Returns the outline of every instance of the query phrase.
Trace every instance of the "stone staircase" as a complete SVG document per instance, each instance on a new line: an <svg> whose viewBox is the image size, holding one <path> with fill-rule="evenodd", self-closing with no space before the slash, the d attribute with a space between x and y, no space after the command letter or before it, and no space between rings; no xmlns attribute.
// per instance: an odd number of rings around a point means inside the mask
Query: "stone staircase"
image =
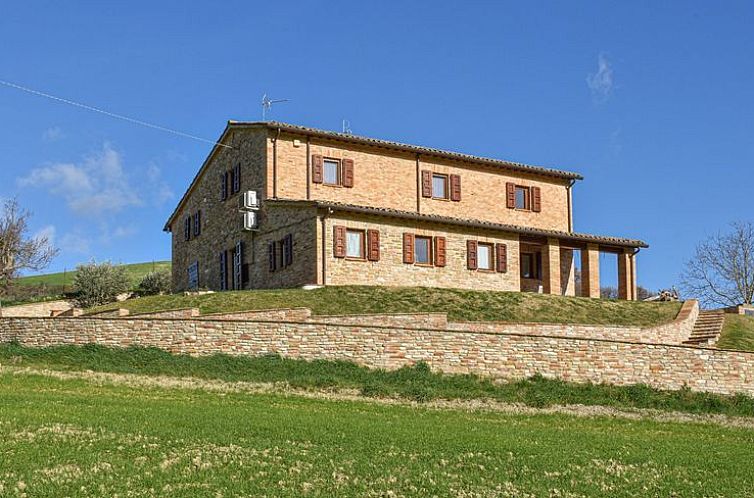
<svg viewBox="0 0 754 498"><path fill-rule="evenodd" d="M717 342L723 327L725 316L723 310L712 310L708 311L701 311L690 335L688 339L682 343L686 345L701 346L712 346Z"/></svg>

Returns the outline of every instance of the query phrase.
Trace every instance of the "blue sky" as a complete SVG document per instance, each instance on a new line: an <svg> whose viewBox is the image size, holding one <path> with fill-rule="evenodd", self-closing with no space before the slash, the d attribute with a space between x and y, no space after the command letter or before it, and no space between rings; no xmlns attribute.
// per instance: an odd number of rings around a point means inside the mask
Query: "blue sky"
<svg viewBox="0 0 754 498"><path fill-rule="evenodd" d="M0 25L0 78L207 138L217 139L227 119L259 120L261 95L292 99L272 109L271 119L336 130L348 119L354 133L577 171L587 178L575 187L575 227L578 231L641 238L652 246L639 256L639 282L652 289L672 285L698 240L733 221L750 219L750 172L754 163L754 143L752 139L754 68L747 60L754 48L754 5L749 2L276 2L26 2L5 2ZM50 269L61 270L89 259L135 262L170 258L170 237L160 229L208 152L210 146L0 87L0 197L15 197L34 212L33 230L50 234L63 252Z"/></svg>

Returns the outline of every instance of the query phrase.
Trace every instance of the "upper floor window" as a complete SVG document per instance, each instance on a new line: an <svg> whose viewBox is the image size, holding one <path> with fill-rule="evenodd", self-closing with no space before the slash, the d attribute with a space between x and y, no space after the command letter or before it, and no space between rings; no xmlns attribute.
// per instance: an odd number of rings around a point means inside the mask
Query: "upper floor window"
<svg viewBox="0 0 754 498"><path fill-rule="evenodd" d="M541 188L537 186L527 186L517 185L509 181L506 185L506 205L508 209L513 209L531 211L536 213L541 212L542 196Z"/></svg>
<svg viewBox="0 0 754 498"><path fill-rule="evenodd" d="M360 230L354 230L348 229L346 232L346 257L351 258L364 259L364 231Z"/></svg>
<svg viewBox="0 0 754 498"><path fill-rule="evenodd" d="M340 163L338 160L330 159L324 159L323 164L323 182L328 185L340 185L340 181L341 177L340 172Z"/></svg>
<svg viewBox="0 0 754 498"><path fill-rule="evenodd" d="M515 186L515 208L523 210L529 210L531 205L530 198L530 188L521 186Z"/></svg>
<svg viewBox="0 0 754 498"><path fill-rule="evenodd" d="M448 199L448 176L441 174L433 174L432 179L432 197L436 199Z"/></svg>

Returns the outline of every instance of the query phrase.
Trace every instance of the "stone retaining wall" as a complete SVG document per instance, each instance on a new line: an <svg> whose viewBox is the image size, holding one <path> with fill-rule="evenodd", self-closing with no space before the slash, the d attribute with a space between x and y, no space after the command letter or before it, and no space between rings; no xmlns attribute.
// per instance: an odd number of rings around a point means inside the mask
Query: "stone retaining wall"
<svg viewBox="0 0 754 498"><path fill-rule="evenodd" d="M311 321L319 323L324 323L346 325L358 325L396 327L413 328L427 328L442 329L448 327L447 313L429 313L409 313L375 314L331 315L316 316L312 317Z"/></svg>
<svg viewBox="0 0 754 498"><path fill-rule="evenodd" d="M703 348L552 336L491 332L333 324L309 322L201 320L193 319L96 318L75 317L66 319L44 318L0 318L0 342L17 341L24 345L36 347L64 344L97 344L120 347L135 345L159 347L172 352L197 355L219 353L238 355L259 355L275 353L289 358L350 360L369 367L393 369L425 360L433 369L451 373L471 373L503 379L520 379L536 374L577 382L604 382L621 385L644 383L660 389L677 389L687 385L693 390L729 394L741 392L754 396L754 354Z"/></svg>
<svg viewBox="0 0 754 498"><path fill-rule="evenodd" d="M699 306L697 300L689 300L683 303L682 307L674 321L669 323L652 327L597 325L495 322L487 321L463 322L449 322L447 328L452 330L493 333L508 333L545 336L557 336L592 339L624 341L657 344L679 345L688 338L693 328L699 313Z"/></svg>
<svg viewBox="0 0 754 498"><path fill-rule="evenodd" d="M197 317L203 320L226 320L249 321L307 321L311 316L311 310L307 308L292 308L288 309L279 309L255 310L240 312L207 314Z"/></svg>

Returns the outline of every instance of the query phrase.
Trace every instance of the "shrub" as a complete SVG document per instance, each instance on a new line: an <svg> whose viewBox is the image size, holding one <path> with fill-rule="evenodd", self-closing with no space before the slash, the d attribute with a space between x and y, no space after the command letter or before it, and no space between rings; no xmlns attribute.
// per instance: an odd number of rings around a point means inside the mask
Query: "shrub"
<svg viewBox="0 0 754 498"><path fill-rule="evenodd" d="M170 293L172 288L172 278L170 270L162 269L164 270L153 271L146 274L141 280L138 287L140 294L145 295L154 295Z"/></svg>
<svg viewBox="0 0 754 498"><path fill-rule="evenodd" d="M118 295L128 291L130 287L130 282L124 266L115 266L108 262L98 264L93 262L88 264L78 266L74 280L75 301L79 307L86 308L102 305L115 301Z"/></svg>

